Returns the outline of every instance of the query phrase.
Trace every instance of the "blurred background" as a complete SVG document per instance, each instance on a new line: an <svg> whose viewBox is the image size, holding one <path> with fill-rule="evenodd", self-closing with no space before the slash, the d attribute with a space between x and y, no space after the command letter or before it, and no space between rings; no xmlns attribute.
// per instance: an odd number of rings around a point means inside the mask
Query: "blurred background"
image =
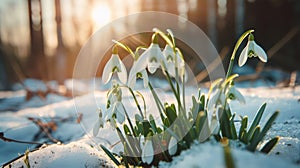
<svg viewBox="0 0 300 168"><path fill-rule="evenodd" d="M162 11L178 15L186 18L201 28L209 37L219 52L224 55L224 62L228 62L230 54L237 38L247 29L254 28L257 43L261 45L268 53L269 57L269 61L265 68L271 67L285 72L288 74L300 70L300 37L299 29L300 21L300 0L0 0L0 90L6 90L11 88L11 84L15 82L20 82L27 78L36 78L46 81L55 80L61 83L66 79L72 77L72 72L78 52L92 34L100 28L114 19L131 14L144 11ZM249 64L256 68L257 60L252 59Z"/></svg>

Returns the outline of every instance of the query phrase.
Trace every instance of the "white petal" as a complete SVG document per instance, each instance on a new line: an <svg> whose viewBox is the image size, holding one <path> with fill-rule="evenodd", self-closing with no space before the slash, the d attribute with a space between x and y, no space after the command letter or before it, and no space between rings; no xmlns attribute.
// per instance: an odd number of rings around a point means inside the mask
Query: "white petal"
<svg viewBox="0 0 300 168"><path fill-rule="evenodd" d="M143 79L145 89L146 88L148 87L149 80L148 75L146 70L142 70L141 72Z"/></svg>
<svg viewBox="0 0 300 168"><path fill-rule="evenodd" d="M248 46L249 42L247 45L242 51L239 57L238 63L240 67L244 65L246 63L248 56Z"/></svg>
<svg viewBox="0 0 300 168"><path fill-rule="evenodd" d="M93 128L93 136L95 136L96 137L98 133L100 128L100 124L101 124L100 122L100 118L98 118L96 123L95 124Z"/></svg>
<svg viewBox="0 0 300 168"><path fill-rule="evenodd" d="M103 116L107 122L107 120L111 120L114 113L113 114L114 104L111 104L110 106L105 112Z"/></svg>
<svg viewBox="0 0 300 168"><path fill-rule="evenodd" d="M106 64L103 70L102 77L102 82L105 84L107 84L110 79L112 75L112 58L110 58L108 62Z"/></svg>
<svg viewBox="0 0 300 168"><path fill-rule="evenodd" d="M176 76L175 73L175 67L174 62L167 62L166 65L166 71L168 71L168 72L171 77L175 77Z"/></svg>
<svg viewBox="0 0 300 168"><path fill-rule="evenodd" d="M125 66L121 60L119 60L119 64L121 69L121 72L118 72L118 76L120 80L123 84L126 84L127 80L127 71Z"/></svg>
<svg viewBox="0 0 300 168"><path fill-rule="evenodd" d="M114 66L118 66L118 69L119 68L118 64L119 66L120 59L118 54L112 54L111 59L111 61L113 66L112 69Z"/></svg>
<svg viewBox="0 0 300 168"><path fill-rule="evenodd" d="M265 51L258 45L254 42L254 50L257 55L262 62L267 62L267 55Z"/></svg>
<svg viewBox="0 0 300 168"><path fill-rule="evenodd" d="M164 49L163 52L162 52L165 58L168 59L169 56L173 57L172 58L173 60L174 56L174 53L172 48L170 48L172 47L167 44Z"/></svg>
<svg viewBox="0 0 300 168"><path fill-rule="evenodd" d="M136 77L132 76L131 75L128 79L128 86L133 89L136 83Z"/></svg>
<svg viewBox="0 0 300 168"><path fill-rule="evenodd" d="M148 69L150 73L154 73L155 72L157 68L159 68L162 63L165 64L167 63L165 62L167 62L165 57L162 52L158 44L154 44L152 43L150 47L150 51L148 60L148 64ZM151 58L155 58L157 62L150 62ZM149 64L153 64L151 65L149 65Z"/></svg>
<svg viewBox="0 0 300 168"><path fill-rule="evenodd" d="M128 84L127 84L130 88L134 88L134 87L136 83L136 74L139 73L135 71L136 66L135 61L129 73L128 82Z"/></svg>
<svg viewBox="0 0 300 168"><path fill-rule="evenodd" d="M144 163L151 164L152 160L153 162L154 154L154 150L152 144L152 142L148 140L146 140L145 145L142 151L142 160Z"/></svg>
<svg viewBox="0 0 300 168"><path fill-rule="evenodd" d="M211 120L210 125L210 130L211 134L217 134L219 129L219 123L216 117L216 115L214 115Z"/></svg>
<svg viewBox="0 0 300 168"><path fill-rule="evenodd" d="M220 89L216 89L210 96L207 106L208 111L209 110L214 109L214 105L216 104L219 97L220 91Z"/></svg>
<svg viewBox="0 0 300 168"><path fill-rule="evenodd" d="M238 101L242 104L245 104L246 102L244 96L234 87L232 87L233 91L233 93Z"/></svg>
<svg viewBox="0 0 300 168"><path fill-rule="evenodd" d="M150 51L150 48L149 48L143 53L142 54L135 63L132 68L131 71L133 71L132 74L136 74L141 71L147 67L148 59Z"/></svg>
<svg viewBox="0 0 300 168"><path fill-rule="evenodd" d="M121 125L125 120L125 113L124 108L121 102L117 102L115 106L116 110L115 111L117 120Z"/></svg>
<svg viewBox="0 0 300 168"><path fill-rule="evenodd" d="M177 151L177 143L178 143L176 139L172 136L169 143L168 150L170 155L174 155Z"/></svg>
<svg viewBox="0 0 300 168"><path fill-rule="evenodd" d="M222 92L220 95L220 101L223 106L225 103L226 97L224 93Z"/></svg>

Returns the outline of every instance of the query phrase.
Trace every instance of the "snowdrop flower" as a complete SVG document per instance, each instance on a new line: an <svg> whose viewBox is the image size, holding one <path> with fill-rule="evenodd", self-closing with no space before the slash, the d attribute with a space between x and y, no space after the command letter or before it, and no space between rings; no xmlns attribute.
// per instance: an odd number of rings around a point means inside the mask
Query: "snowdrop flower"
<svg viewBox="0 0 300 168"><path fill-rule="evenodd" d="M142 150L142 160L144 163L151 164L152 160L153 162L154 155L154 151L153 147L152 142L151 140L146 140L145 144Z"/></svg>
<svg viewBox="0 0 300 168"><path fill-rule="evenodd" d="M102 111L103 110L99 109L99 115L97 121L94 126L93 129L93 136L97 136L97 135L99 131L100 127L103 128L104 122L102 115Z"/></svg>
<svg viewBox="0 0 300 168"><path fill-rule="evenodd" d="M102 80L104 84L107 84L111 78L112 74L116 72L121 82L125 84L127 81L127 72L125 66L121 60L120 59L118 53L116 45L113 49L111 58L109 60L106 64L104 68L102 76Z"/></svg>
<svg viewBox="0 0 300 168"><path fill-rule="evenodd" d="M148 49L143 53L142 54L135 63L131 70L132 72L131 71L132 76L128 77L130 78L134 77L134 75L140 72L147 67L148 71L152 74L160 67L163 62L164 65L166 61L164 56L163 55L159 46L158 43L157 35L155 34L154 33L152 42Z"/></svg>
<svg viewBox="0 0 300 168"><path fill-rule="evenodd" d="M170 155L174 155L177 151L177 143L178 143L176 139L177 138L175 138L172 136L169 143L168 148L169 153Z"/></svg>
<svg viewBox="0 0 300 168"><path fill-rule="evenodd" d="M215 108L218 104L222 105L226 104L225 103L226 98L224 92L223 94L222 89L218 88L210 95L207 105L207 109L210 110Z"/></svg>
<svg viewBox="0 0 300 168"><path fill-rule="evenodd" d="M228 98L232 100L238 100L241 104L245 104L246 102L244 96L235 88L237 87L231 86L228 91L227 94Z"/></svg>
<svg viewBox="0 0 300 168"><path fill-rule="evenodd" d="M183 57L182 59L177 51L175 55L174 52L171 46L167 44L164 49L163 52L164 57L165 55L166 61L166 69L169 73L171 76L175 77L176 72L175 71L175 67L179 69L178 70L180 77L184 77L183 76L185 72L185 63L183 59Z"/></svg>
<svg viewBox="0 0 300 168"><path fill-rule="evenodd" d="M145 88L148 87L148 83L149 81L147 71L144 69L137 73L136 72L136 71L132 69L129 74L128 85L131 89L132 88L135 86L136 82L137 79L139 78L143 79L144 86ZM134 62L133 68L134 67L136 66Z"/></svg>
<svg viewBox="0 0 300 168"><path fill-rule="evenodd" d="M212 114L211 120L210 120L209 125L210 133L212 134L216 134L214 135L218 134L218 132L220 128L219 119L222 114L223 110L222 111L222 106L219 105L217 108L216 113Z"/></svg>
<svg viewBox="0 0 300 168"><path fill-rule="evenodd" d="M263 49L258 45L256 44L254 40L254 36L251 34L250 33L248 40L248 42L246 46L242 51L240 55L238 63L240 67L244 65L246 63L248 56L249 58L253 57L257 57L263 62L267 62L267 55Z"/></svg>
<svg viewBox="0 0 300 168"><path fill-rule="evenodd" d="M113 88L110 92L108 96L108 101L109 107L106 112L105 115L105 119L111 121L113 121L113 116L115 115L116 118L119 123L122 124L125 120L125 112L124 107L121 101L122 97L122 94L121 89L118 84L114 84L113 87Z"/></svg>

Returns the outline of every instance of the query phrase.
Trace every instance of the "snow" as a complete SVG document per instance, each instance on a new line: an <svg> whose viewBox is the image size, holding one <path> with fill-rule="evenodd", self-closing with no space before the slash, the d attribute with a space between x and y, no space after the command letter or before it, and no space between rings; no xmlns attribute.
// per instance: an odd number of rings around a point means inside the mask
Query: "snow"
<svg viewBox="0 0 300 168"><path fill-rule="evenodd" d="M162 167L172 167L176 168L189 167L197 168L204 167L216 167L221 168L225 167L224 154L223 147L219 144L209 142L199 145L199 144L192 146L190 150L183 151L180 156L174 158L171 163L167 163L163 162L159 164ZM235 161L235 166L238 167L248 168L259 167L273 167L271 168L280 167L284 167L288 165L289 168L299 167L288 162L280 158L277 158L258 153L251 153L247 151L243 150L235 149L231 149L232 156Z"/></svg>
<svg viewBox="0 0 300 168"><path fill-rule="evenodd" d="M29 153L29 159L31 167L97 167L102 165L111 166L115 166L99 147L98 144L102 143L110 149L114 151L120 150L120 145L116 145L113 149L110 146L119 141L116 134L108 125L100 131L97 137L92 136L91 130L97 118L96 109L105 107L106 86L100 86L101 80L76 81L74 84L78 87L74 90L83 95L70 100L62 96L49 94L44 101L38 97L34 97L28 101L24 101L25 91L23 90L8 92L0 92L0 109L6 109L18 106L15 110L7 110L0 113L0 132L3 132L5 137L18 140L44 142L51 144ZM247 115L250 121L254 118L255 114L261 105L266 101L267 107L261 122L264 123L269 116L276 110L280 110L280 114L275 123L267 135L266 140L276 136L280 136L280 141L268 156L257 152L253 153L237 148L233 147L232 152L237 167L298 167L300 160L300 86L293 88L269 88L265 87L253 88L240 88L246 99L246 104L242 105L237 102L232 102L230 107L239 115ZM194 144L191 149L183 152L170 163L161 163L160 166L165 167L224 167L223 152L223 147L212 141L202 144ZM0 141L0 165L4 164L17 157L19 153L23 153L28 149L33 150L40 145L32 145ZM40 134L39 129L28 117L38 118L43 122L55 121L57 128L50 134L64 144L53 144L46 135ZM158 80L154 84L164 87L162 90L158 90L164 100L173 101L174 97L168 91L166 84ZM26 167L24 163L24 156L12 162L11 167ZM123 97L127 106L131 109L135 108L134 103L125 93ZM193 94L198 95L194 88L187 88L187 97ZM155 106L149 105L148 111L154 110ZM66 81L67 87L71 87L70 81ZM78 123L78 118L82 113L82 120ZM95 84L102 87L97 88L91 88ZM149 94L146 89L141 91L145 94ZM32 79L30 83L36 83ZM38 82L40 89L42 84ZM69 119L62 122L61 119ZM40 137L35 140L35 136ZM151 99L145 101L151 102Z"/></svg>
<svg viewBox="0 0 300 168"><path fill-rule="evenodd" d="M28 155L29 159L30 166L35 167L46 167L50 168L65 167L105 167L103 166L109 167L113 167L111 162L103 153L87 144L83 142L73 142L65 145L61 144L57 144L44 147L42 147L37 151L32 152ZM11 164L12 167L27 167L24 163L23 159L20 159Z"/></svg>

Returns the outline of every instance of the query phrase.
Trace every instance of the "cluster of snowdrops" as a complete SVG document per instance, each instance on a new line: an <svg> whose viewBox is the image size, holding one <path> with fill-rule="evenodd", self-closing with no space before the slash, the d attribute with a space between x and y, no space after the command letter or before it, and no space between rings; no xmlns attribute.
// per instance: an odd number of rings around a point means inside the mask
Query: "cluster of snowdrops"
<svg viewBox="0 0 300 168"><path fill-rule="evenodd" d="M151 43L149 47L138 47L134 50L122 43L112 40L115 44L112 50L112 56L105 65L102 76L102 80L106 85L110 80L112 85L107 94L107 102L106 109L99 109L98 119L94 126L93 131L94 136L97 136L100 128L104 127L105 123L109 123L117 133L123 148L122 152L116 153L111 152L107 147L100 145L105 152L112 160L118 166L122 165L127 167L132 166L155 166L161 161L171 161L173 156L179 155L182 151L187 149L194 143L201 143L213 138L217 141L222 142L226 139L227 144L234 140L244 143L243 148L252 151L260 150L261 152L268 153L275 145L278 141L278 136L265 143L263 147L258 148L267 132L279 113L275 111L262 128L260 122L266 106L266 103L261 106L252 122L248 124L248 116L242 116L237 117L231 111L229 103L235 100L245 104L245 99L241 93L235 88L234 81L238 76L238 74L231 74L235 59L236 53L243 40L248 39L248 43L241 53L238 60L239 66L243 66L246 62L247 58L258 57L262 62L267 62L267 56L265 52L254 40L253 30L246 31L238 40L233 51L230 61L228 71L225 78L214 81L211 85L208 94L204 94L199 90L199 94L191 97L192 107L186 108L185 84L187 80L185 61L181 51L176 45L174 36L170 29L164 32L154 27ZM163 75L167 81L176 100L175 103L163 102L149 80L147 75L156 73L157 69L161 69ZM136 84L137 79L142 79L144 87L148 89L152 95L159 113L160 122L155 121L151 111L147 111L145 100L142 93L134 89ZM125 104L122 103L122 90L127 89L135 102L136 110L134 119L129 117ZM128 76L125 67L118 54L118 46L124 49L133 57L134 61ZM158 38L165 41L165 46L162 51L159 45Z"/></svg>

